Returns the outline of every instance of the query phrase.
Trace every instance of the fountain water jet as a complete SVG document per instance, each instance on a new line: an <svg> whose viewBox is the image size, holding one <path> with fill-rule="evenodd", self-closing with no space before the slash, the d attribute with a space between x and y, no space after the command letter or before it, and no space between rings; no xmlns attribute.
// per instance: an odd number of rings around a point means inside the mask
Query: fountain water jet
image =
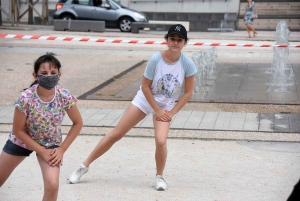
<svg viewBox="0 0 300 201"><path fill-rule="evenodd" d="M212 74L217 62L217 51L216 47L213 47L207 50L203 50L199 52L192 55L192 59L194 62L196 66L198 72L195 76L195 83L194 92L196 93L200 92L201 93L207 93L208 90L206 89L207 81L207 76L211 75Z"/></svg>
<svg viewBox="0 0 300 201"><path fill-rule="evenodd" d="M273 75L272 76L270 81L271 82L267 84L268 86L268 92L274 91L275 92L286 92L287 90L287 86L291 86L294 85L294 77L293 70L291 67L289 60L289 47L282 48L278 47L273 47L274 53L273 61L271 69L266 73ZM281 20L278 24L276 28L276 35L275 33L276 40L276 44L278 45L285 44L289 44L288 39L289 41L290 32L287 25L285 21Z"/></svg>

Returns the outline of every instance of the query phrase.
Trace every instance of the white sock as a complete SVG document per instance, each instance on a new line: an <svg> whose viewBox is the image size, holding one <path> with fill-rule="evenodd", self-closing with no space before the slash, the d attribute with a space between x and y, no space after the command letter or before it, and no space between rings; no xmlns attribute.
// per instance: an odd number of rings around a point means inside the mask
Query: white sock
<svg viewBox="0 0 300 201"><path fill-rule="evenodd" d="M86 167L83 163L79 166L85 168L86 168Z"/></svg>

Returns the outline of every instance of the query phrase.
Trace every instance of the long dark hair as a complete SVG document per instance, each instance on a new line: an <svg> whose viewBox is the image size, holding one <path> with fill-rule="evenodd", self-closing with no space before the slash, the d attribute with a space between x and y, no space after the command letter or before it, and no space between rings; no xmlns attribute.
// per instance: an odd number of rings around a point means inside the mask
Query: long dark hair
<svg viewBox="0 0 300 201"><path fill-rule="evenodd" d="M34 66L34 72L37 74L39 70L42 63L49 63L57 67L58 71L60 72L61 65L58 59L54 57L52 53L47 53L47 54L40 57L35 61ZM30 86L30 87L33 86L33 85L38 83L38 82L36 79Z"/></svg>

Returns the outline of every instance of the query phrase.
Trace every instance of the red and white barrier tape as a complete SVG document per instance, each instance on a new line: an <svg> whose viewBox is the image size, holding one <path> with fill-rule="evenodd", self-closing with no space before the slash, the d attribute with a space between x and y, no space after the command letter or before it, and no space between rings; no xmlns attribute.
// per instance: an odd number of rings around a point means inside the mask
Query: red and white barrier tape
<svg viewBox="0 0 300 201"><path fill-rule="evenodd" d="M115 39L111 39L97 38L99 39L91 38L79 38L67 37L45 36L40 36L22 35L0 34L0 38L13 39L29 39L36 40L65 41L72 41L87 42L91 42L112 43L117 43L138 44L166 44L166 41L156 41L148 40L150 41L134 40ZM188 42L188 45L199 46L225 46L232 47L236 46L249 47L279 47L283 48L290 47L300 48L300 44L296 45L280 44L282 45L266 44L248 44L226 43L215 43L193 42Z"/></svg>

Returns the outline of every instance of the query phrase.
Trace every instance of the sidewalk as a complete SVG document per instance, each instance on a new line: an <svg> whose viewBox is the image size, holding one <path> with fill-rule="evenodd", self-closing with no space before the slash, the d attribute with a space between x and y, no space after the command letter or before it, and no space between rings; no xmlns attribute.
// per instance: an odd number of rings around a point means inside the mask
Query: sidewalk
<svg viewBox="0 0 300 201"><path fill-rule="evenodd" d="M174 116L170 128L172 129L195 130L227 131L242 131L261 132L284 133L300 133L300 114L296 113L292 114L276 114L236 112L214 112L192 111L182 110ZM84 126L89 127L112 127L116 126L125 111L124 109L103 109L81 108L79 109L83 119ZM12 124L14 107L0 106L0 124ZM152 115L148 115L145 119L138 123L135 127L138 128L153 128L153 124ZM67 115L66 116L62 123L62 126L69 126L73 124Z"/></svg>

